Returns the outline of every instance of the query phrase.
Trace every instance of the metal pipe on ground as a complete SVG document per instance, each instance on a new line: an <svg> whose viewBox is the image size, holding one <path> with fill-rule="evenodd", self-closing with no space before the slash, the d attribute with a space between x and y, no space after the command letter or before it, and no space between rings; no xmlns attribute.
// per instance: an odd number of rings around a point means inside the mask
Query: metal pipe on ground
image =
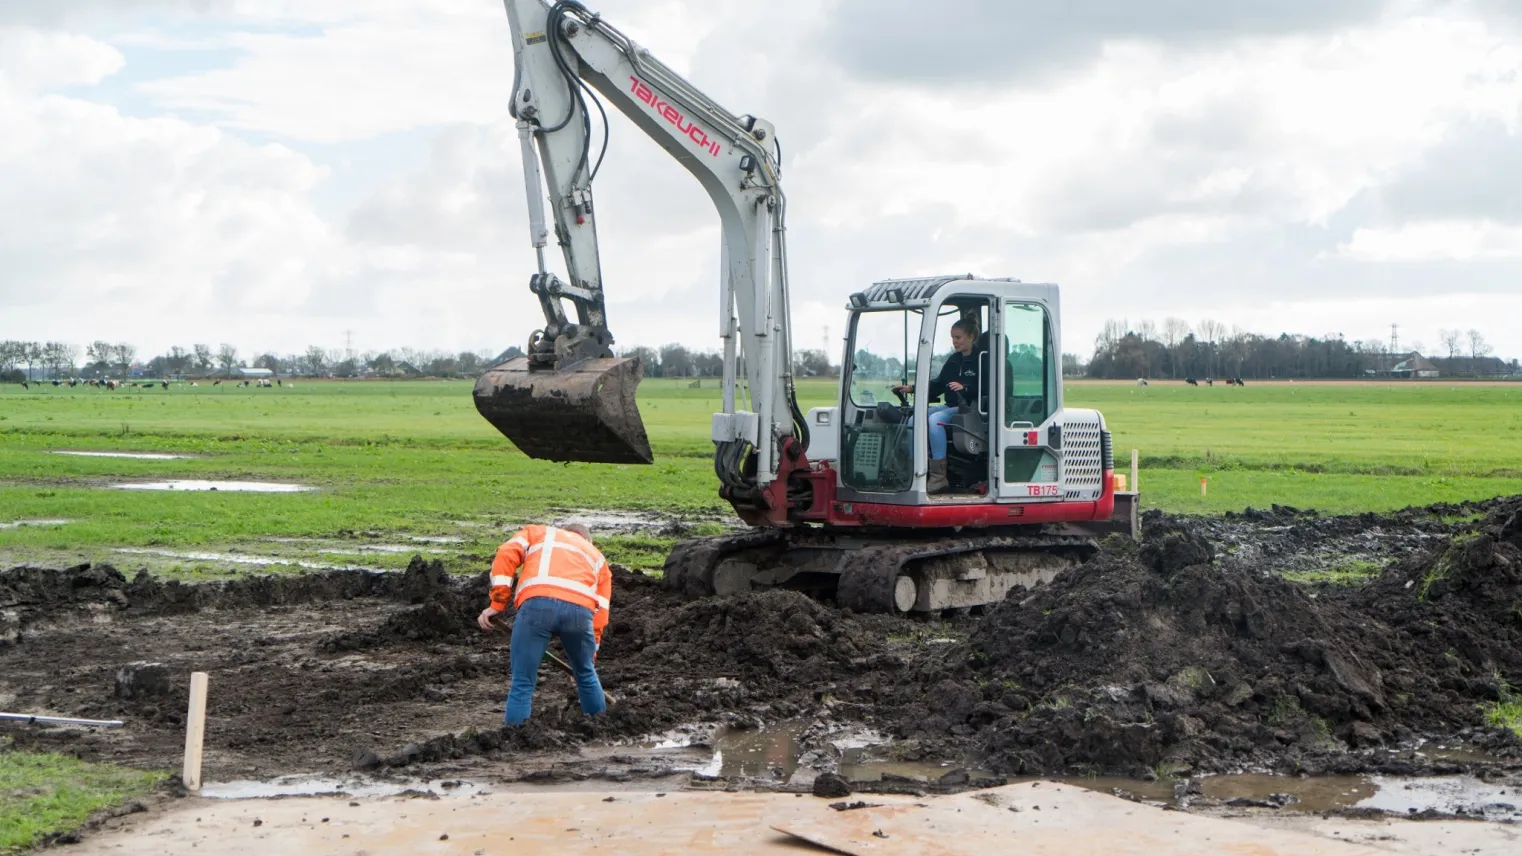
<svg viewBox="0 0 1522 856"><path fill-rule="evenodd" d="M118 720L97 720L12 713L0 713L0 721L13 721L34 724L57 725L71 725L101 727L122 727L125 722Z"/></svg>

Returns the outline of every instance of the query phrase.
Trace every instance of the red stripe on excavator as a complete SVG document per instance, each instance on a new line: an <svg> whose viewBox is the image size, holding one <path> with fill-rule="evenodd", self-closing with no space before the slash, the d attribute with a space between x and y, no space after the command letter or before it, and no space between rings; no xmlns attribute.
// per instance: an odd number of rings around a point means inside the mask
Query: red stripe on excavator
<svg viewBox="0 0 1522 856"><path fill-rule="evenodd" d="M913 528L938 528L964 526L997 526L1107 520L1113 518L1114 500L1111 472L1107 470L1104 475L1105 490L1098 501L1042 503L994 503L963 505L940 504L917 506L855 502L847 503L836 502L831 505L828 523L841 526L865 525ZM850 513L843 512L845 505L850 507Z"/></svg>

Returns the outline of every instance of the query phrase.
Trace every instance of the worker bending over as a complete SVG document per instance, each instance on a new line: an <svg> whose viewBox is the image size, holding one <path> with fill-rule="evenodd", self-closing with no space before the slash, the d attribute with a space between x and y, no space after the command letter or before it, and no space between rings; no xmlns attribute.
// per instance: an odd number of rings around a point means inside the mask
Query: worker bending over
<svg viewBox="0 0 1522 856"><path fill-rule="evenodd" d="M510 639L511 683L505 706L505 724L519 725L529 719L539 666L552 637L560 638L575 677L581 710L585 715L598 715L607 707L594 662L603 631L608 622L612 581L609 563L591 541L589 529L576 523L562 527L528 525L499 547L491 569L490 605L478 616L478 624L489 633L493 617L505 611L511 599L518 608Z"/></svg>

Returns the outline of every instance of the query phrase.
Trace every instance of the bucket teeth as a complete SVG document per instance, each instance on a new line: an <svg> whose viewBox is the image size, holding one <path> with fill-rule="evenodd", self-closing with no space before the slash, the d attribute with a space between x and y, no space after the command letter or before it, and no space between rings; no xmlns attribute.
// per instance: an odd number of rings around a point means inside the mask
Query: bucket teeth
<svg viewBox="0 0 1522 856"><path fill-rule="evenodd" d="M529 457L559 461L632 464L651 464L654 458L636 403L636 389L644 374L639 358L603 358L583 361L566 370L530 370L528 357L517 357L493 367L478 379L473 397L479 413Z"/></svg>

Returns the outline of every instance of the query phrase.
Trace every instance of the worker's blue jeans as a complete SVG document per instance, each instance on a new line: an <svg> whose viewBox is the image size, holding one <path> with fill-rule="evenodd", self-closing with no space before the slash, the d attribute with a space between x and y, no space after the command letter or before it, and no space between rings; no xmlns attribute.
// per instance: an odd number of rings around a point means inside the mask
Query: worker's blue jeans
<svg viewBox="0 0 1522 856"><path fill-rule="evenodd" d="M605 711L606 703L594 663L596 650L592 610L554 597L529 597L518 607L510 641L511 686L506 700L505 721L507 725L521 725L529 718L540 665L552 637L559 637L574 673L581 710L586 715L596 715Z"/></svg>
<svg viewBox="0 0 1522 856"><path fill-rule="evenodd" d="M958 411L958 407L942 405L928 408L930 455L931 460L938 460L946 458L948 453L948 446L947 425Z"/></svg>

